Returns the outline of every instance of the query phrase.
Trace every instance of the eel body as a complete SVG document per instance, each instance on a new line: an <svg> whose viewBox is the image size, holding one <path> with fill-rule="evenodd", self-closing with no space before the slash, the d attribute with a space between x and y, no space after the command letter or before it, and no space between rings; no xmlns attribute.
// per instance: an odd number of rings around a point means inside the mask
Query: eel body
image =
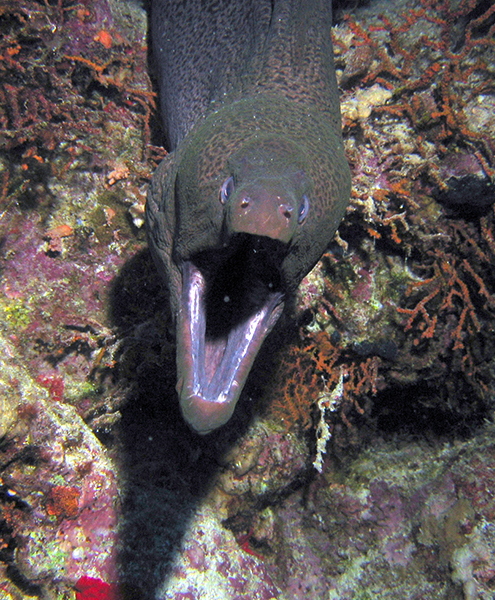
<svg viewBox="0 0 495 600"><path fill-rule="evenodd" d="M170 151L153 176L148 195L146 221L151 253L169 288L177 335L177 389L184 418L198 433L207 433L229 421L259 348L281 314L287 299L323 254L343 217L350 195L350 171L343 152L340 111L331 40L331 2L327 0L152 0L151 20L153 53L160 89L161 110Z"/></svg>

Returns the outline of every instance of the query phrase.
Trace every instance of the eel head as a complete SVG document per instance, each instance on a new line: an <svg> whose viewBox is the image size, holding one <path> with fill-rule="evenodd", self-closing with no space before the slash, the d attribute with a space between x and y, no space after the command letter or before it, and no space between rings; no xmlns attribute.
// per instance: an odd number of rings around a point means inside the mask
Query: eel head
<svg viewBox="0 0 495 600"><path fill-rule="evenodd" d="M254 360L263 342L283 311L286 288L282 266L291 242L310 209L302 161L287 160L289 148L277 140L259 139L254 143L244 145L229 158L225 180L217 188L215 201L222 220L214 247L190 251L180 262L182 285L177 325L178 331L177 361L179 381L178 386L181 407L185 420L198 432L205 433L225 423L231 416Z"/></svg>
<svg viewBox="0 0 495 600"><path fill-rule="evenodd" d="M283 312L285 301L320 257L331 238L344 211L347 199L342 201L333 212L314 205L315 177L325 166L283 131L270 131L269 125L278 115L273 116L258 130L251 127L253 112L245 116L245 123L239 124L240 107L233 113L208 119L187 137L158 169L153 178L147 205L147 228L152 253L169 286L177 331L177 387L183 417L195 431L205 434L226 423L232 414L253 363L263 342Z"/></svg>

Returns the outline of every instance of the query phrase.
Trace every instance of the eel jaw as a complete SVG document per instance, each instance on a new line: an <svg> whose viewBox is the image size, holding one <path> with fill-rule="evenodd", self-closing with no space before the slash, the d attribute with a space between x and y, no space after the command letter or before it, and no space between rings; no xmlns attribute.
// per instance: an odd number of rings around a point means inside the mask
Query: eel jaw
<svg viewBox="0 0 495 600"><path fill-rule="evenodd" d="M187 261L182 264L182 286L177 324L177 359L178 379L177 390L179 395L181 411L186 422L198 433L206 434L226 423L232 415L252 365L263 342L283 312L283 292L275 291L267 294L262 304L253 312L237 322L224 335L207 338L206 303L207 281L201 270L192 261Z"/></svg>

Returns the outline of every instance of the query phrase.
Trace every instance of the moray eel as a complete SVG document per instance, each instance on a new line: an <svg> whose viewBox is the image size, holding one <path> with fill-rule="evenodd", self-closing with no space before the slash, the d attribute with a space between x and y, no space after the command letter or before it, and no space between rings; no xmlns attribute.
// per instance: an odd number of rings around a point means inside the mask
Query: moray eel
<svg viewBox="0 0 495 600"><path fill-rule="evenodd" d="M154 259L169 288L177 336L177 388L183 417L196 432L206 434L229 421L260 347L282 313L287 300L323 254L343 217L350 195L350 171L344 155L339 101L331 39L331 2L322 0L151 0L151 37L169 153L153 175L148 194L146 220L149 245Z"/></svg>

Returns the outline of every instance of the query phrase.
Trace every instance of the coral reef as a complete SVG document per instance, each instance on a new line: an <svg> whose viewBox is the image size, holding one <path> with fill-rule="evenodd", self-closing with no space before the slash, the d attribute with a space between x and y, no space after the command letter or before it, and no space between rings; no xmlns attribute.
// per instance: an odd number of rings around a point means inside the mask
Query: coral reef
<svg viewBox="0 0 495 600"><path fill-rule="evenodd" d="M495 9L488 0L373 0L340 17L334 35L347 155L353 172L353 199L335 242L304 283L294 307L295 324L287 322L268 340L232 423L213 437L197 439L183 424L175 397L174 345L168 329L167 300L144 248L143 211L147 182L164 152L147 57L145 10L137 3L80 0L0 0L0 237L1 241L0 466L0 597L17 600L30 597L127 600L198 598L362 598L491 599L494 593L493 430L495 291L494 97Z"/></svg>
<svg viewBox="0 0 495 600"><path fill-rule="evenodd" d="M2 131L0 149L2 272L0 311L5 332L25 358L38 383L49 390L53 400L73 403L82 416L98 419L101 430L114 419L116 408L108 405L111 388L107 384L115 370L116 339L109 317L110 284L127 260L144 246L141 227L147 182L163 151L150 145L149 125L154 101L147 69L144 10L129 16L126 6L104 1L95 3L25 1L1 3L0 20L3 34L0 43L0 122ZM101 394L107 392L107 398L101 401ZM137 229L129 227L130 218Z"/></svg>
<svg viewBox="0 0 495 600"><path fill-rule="evenodd" d="M378 443L344 466L331 459L326 460L324 481L315 480L303 497L296 494L279 511L268 543L280 544L277 566L273 566L274 580L283 579L287 596L294 599L307 597L346 600L353 598L405 598L487 600L492 598L495 590L494 563L495 538L494 513L490 489L493 485L495 452L492 425L474 440L455 444L440 444L436 447L407 438Z"/></svg>
<svg viewBox="0 0 495 600"><path fill-rule="evenodd" d="M490 414L493 407L493 337L491 333L495 287L492 273L494 224L494 113L490 108L493 96L494 9L485 2L420 0L415 7L401 14L399 6L381 15L377 6L348 17L335 33L340 82L344 90L342 106L347 150L353 172L353 200L335 245L302 286L300 306L309 314L310 325L301 328L301 339L284 356L273 389L271 411L291 428L314 426L316 402L324 386L335 387L341 368L345 372L344 395L337 416L355 434L348 416L359 422L363 414L380 410L381 395L410 396L414 391L419 408L427 395L429 408L434 405L460 430Z"/></svg>
<svg viewBox="0 0 495 600"><path fill-rule="evenodd" d="M1 392L5 402L9 403L2 415L2 442L1 449L2 491L0 498L1 574L5 593L10 592L13 598L21 597L9 582L14 582L28 596L60 597L61 593L69 593L80 577L90 574L108 582L116 581L116 528L119 499L114 467L106 456L103 448L70 406L52 402L46 391L35 383L23 367L13 345L2 338L0 370L2 382L8 382L10 389L6 394L7 384Z"/></svg>

